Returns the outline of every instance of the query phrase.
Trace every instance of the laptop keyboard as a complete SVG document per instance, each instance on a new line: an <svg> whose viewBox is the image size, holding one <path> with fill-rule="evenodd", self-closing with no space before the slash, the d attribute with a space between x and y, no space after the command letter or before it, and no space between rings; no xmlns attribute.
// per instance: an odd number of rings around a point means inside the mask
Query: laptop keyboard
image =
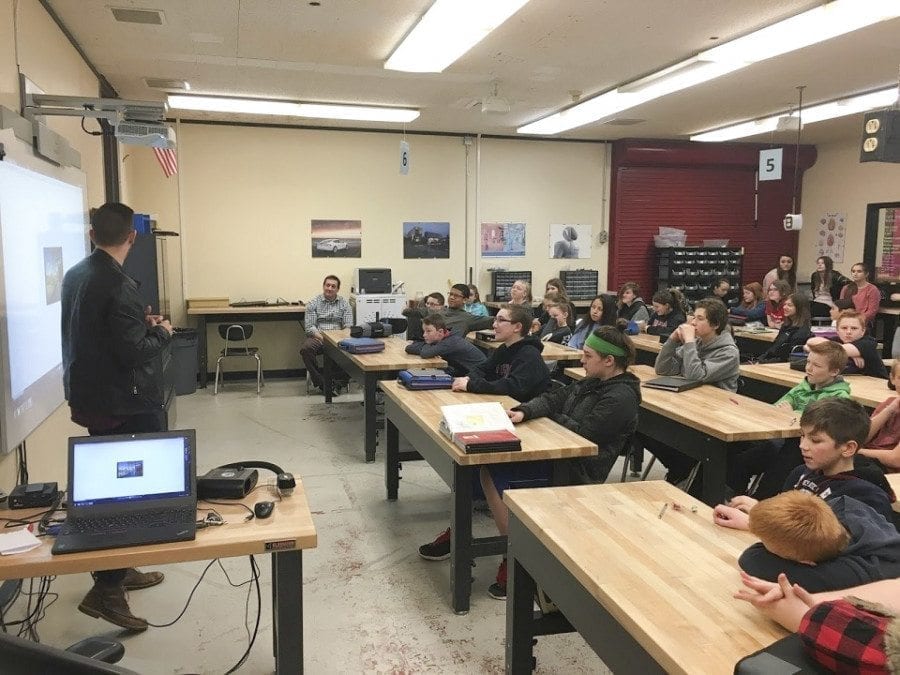
<svg viewBox="0 0 900 675"><path fill-rule="evenodd" d="M193 522L196 518L196 514L193 510L179 509L162 509L137 513L95 518L86 518L66 521L66 529L73 534L86 534L146 528L183 525Z"/></svg>

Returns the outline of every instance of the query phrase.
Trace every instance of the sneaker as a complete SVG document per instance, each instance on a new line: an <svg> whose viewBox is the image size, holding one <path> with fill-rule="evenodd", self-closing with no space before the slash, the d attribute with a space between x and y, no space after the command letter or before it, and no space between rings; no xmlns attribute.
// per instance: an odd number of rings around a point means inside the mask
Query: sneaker
<svg viewBox="0 0 900 675"><path fill-rule="evenodd" d="M121 584L125 590L138 590L148 588L160 584L164 579L164 574L160 572L148 572L144 573L134 568L128 568L125 576Z"/></svg>
<svg viewBox="0 0 900 675"><path fill-rule="evenodd" d="M114 585L95 583L92 588L78 606L79 611L95 618L101 618L113 624L134 632L144 632L148 626L147 621L132 614L126 599L124 587L119 584Z"/></svg>
<svg viewBox="0 0 900 675"><path fill-rule="evenodd" d="M418 550L420 557L427 560L438 561L450 558L450 543L451 529L448 528L438 536L435 540L430 543L420 546Z"/></svg>
<svg viewBox="0 0 900 675"><path fill-rule="evenodd" d="M507 560L505 557L501 562L497 572L496 581L488 589L488 593L492 598L500 600L506 600L507 594Z"/></svg>

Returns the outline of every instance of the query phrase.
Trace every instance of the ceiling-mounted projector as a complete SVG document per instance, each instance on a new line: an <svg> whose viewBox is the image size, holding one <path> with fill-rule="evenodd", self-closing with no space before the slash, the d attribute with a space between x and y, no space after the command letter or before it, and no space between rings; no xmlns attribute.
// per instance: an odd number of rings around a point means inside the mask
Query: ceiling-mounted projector
<svg viewBox="0 0 900 675"><path fill-rule="evenodd" d="M79 97L75 96L57 96L41 94L26 94L25 117L32 119L39 116L64 116L87 117L106 120L113 128L116 138L123 143L172 149L176 146L174 133L165 122L167 108L166 104L161 102Z"/></svg>
<svg viewBox="0 0 900 675"><path fill-rule="evenodd" d="M164 123L120 121L114 124L114 132L117 139L121 142L127 144L161 148L175 148L176 142L174 130Z"/></svg>

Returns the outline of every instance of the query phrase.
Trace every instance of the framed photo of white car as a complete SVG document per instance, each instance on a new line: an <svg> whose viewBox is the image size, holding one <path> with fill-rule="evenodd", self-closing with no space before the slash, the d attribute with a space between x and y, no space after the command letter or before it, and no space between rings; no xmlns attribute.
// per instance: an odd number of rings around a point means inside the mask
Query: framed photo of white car
<svg viewBox="0 0 900 675"><path fill-rule="evenodd" d="M361 220L325 220L311 219L311 245L313 258L335 257L348 258L361 258Z"/></svg>

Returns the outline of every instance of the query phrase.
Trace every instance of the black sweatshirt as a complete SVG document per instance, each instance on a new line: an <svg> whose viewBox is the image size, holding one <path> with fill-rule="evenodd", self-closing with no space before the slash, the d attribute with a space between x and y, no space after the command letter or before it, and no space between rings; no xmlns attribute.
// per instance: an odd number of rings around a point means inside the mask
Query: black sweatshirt
<svg viewBox="0 0 900 675"><path fill-rule="evenodd" d="M528 336L510 346L502 345L491 353L487 360L470 371L467 391L475 393L487 393L507 395L521 402L527 401L541 394L548 388L550 380L549 370L540 356L544 346L535 336Z"/></svg>

